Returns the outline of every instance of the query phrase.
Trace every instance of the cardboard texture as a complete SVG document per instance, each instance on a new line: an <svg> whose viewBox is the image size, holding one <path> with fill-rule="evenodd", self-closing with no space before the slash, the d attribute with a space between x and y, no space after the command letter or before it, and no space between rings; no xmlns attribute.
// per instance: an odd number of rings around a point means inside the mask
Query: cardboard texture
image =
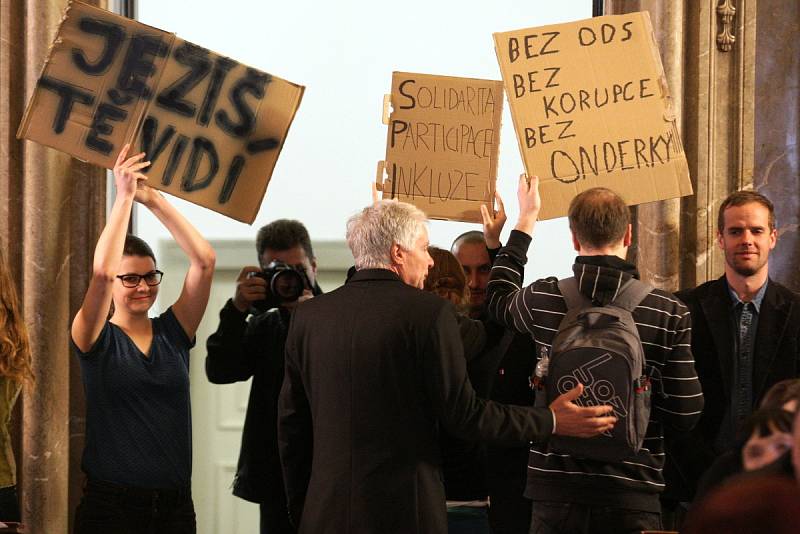
<svg viewBox="0 0 800 534"><path fill-rule="evenodd" d="M597 186L607 187L619 193L629 205L690 195L692 190L687 163L679 135L676 119L649 17L646 12L600 17L569 23L494 34L495 47L526 172L539 177L543 204L539 218L548 219L566 215L570 201L581 191Z"/></svg>
<svg viewBox="0 0 800 534"><path fill-rule="evenodd" d="M18 131L18 137L32 140L110 169L125 142L132 142L131 155L143 150L152 164L145 172L150 186L249 224L255 219L287 134L302 97L304 88L183 40L172 34L79 2L71 0Z"/></svg>
<svg viewBox="0 0 800 534"><path fill-rule="evenodd" d="M481 223L480 204L493 205L497 171L498 151L503 99L502 82L498 81L398 72L393 72L391 97L392 112L384 123L388 124L385 164L379 167L377 182L384 199L395 198L416 205L431 218Z"/></svg>

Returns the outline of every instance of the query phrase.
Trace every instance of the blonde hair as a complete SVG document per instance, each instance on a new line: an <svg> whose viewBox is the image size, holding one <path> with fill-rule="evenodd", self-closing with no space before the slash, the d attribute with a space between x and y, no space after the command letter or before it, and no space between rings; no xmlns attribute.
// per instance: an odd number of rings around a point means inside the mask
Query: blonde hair
<svg viewBox="0 0 800 534"><path fill-rule="evenodd" d="M31 352L28 334L23 319L18 302L16 289L11 278L8 265L3 254L0 249L0 375L4 376L19 383L30 384L34 383L34 375L31 366Z"/></svg>

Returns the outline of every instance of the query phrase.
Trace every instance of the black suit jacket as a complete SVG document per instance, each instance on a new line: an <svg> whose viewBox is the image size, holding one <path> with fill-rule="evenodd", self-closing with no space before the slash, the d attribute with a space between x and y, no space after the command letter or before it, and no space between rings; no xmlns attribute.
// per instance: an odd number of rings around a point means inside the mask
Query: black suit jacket
<svg viewBox="0 0 800 534"><path fill-rule="evenodd" d="M546 409L504 406L477 397L468 379L455 311L443 298L405 285L394 273L380 268L356 272L346 285L330 293L303 303L295 312L286 343L286 373L279 401L279 446L291 516L302 534L384 534L447 533L447 523L439 444L440 425L456 437L514 442L546 439L552 431L552 413Z"/></svg>
<svg viewBox="0 0 800 534"><path fill-rule="evenodd" d="M733 372L735 331L731 315L732 302L724 277L675 294L690 308L692 321L692 350L698 375L701 382L705 399L705 407L700 421L690 433L667 432L667 460L665 468L667 483L665 498L687 501L692 499L700 477L720 453L714 446L724 416L730 405ZM798 377L800 373L800 295L770 279L760 310L754 350L753 403L756 407L770 387L781 380Z"/></svg>

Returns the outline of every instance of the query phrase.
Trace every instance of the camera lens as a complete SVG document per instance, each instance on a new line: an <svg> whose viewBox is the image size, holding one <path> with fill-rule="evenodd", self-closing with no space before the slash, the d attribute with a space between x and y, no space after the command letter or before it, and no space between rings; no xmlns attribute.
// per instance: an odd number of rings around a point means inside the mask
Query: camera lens
<svg viewBox="0 0 800 534"><path fill-rule="evenodd" d="M304 282L300 274L293 270L286 270L275 273L271 283L271 288L272 292L284 301L293 301L298 299L302 294L304 290Z"/></svg>

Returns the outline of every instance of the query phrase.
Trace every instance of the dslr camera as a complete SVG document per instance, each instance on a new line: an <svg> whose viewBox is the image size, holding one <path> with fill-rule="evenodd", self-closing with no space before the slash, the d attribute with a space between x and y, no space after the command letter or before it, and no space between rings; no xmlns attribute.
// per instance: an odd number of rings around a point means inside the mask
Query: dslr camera
<svg viewBox="0 0 800 534"><path fill-rule="evenodd" d="M253 307L260 313L287 303L296 302L306 289L311 289L311 283L304 269L276 260L267 265L261 272L252 272L250 276L260 277L266 281L267 287L267 298L253 303Z"/></svg>

